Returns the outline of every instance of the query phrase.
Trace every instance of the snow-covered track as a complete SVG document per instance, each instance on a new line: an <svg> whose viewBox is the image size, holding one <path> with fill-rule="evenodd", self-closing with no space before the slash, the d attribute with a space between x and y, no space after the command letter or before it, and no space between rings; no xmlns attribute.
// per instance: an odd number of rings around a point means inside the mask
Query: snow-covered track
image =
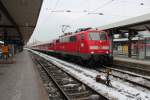
<svg viewBox="0 0 150 100"><path fill-rule="evenodd" d="M142 82L136 81L133 79L133 77L136 78L142 78L138 76L133 75L135 76L132 76L132 74L125 73L124 71L119 71L119 73L116 73L117 71L114 69L109 67L110 70L111 68L113 72L110 74L112 77L121 79L122 80L133 84L134 85L139 86L146 89L150 90L150 82L149 80L145 79L142 80L148 81L144 83L144 81ZM106 73L107 72L100 68L99 69L97 68L95 69L101 73L102 71L102 73ZM125 75L125 74L129 76L127 78ZM148 83L149 83L148 85L147 83ZM114 72L115 71L115 74ZM131 78L131 77L132 77L132 78Z"/></svg>
<svg viewBox="0 0 150 100"><path fill-rule="evenodd" d="M108 100L107 98L103 96L99 93L88 86L81 81L71 75L51 62L44 59L39 56L36 55L34 58L36 61L43 69L48 76L53 81L60 91L63 96L63 99L68 100Z"/></svg>
<svg viewBox="0 0 150 100"><path fill-rule="evenodd" d="M140 66L134 65L129 65L131 64L123 65L119 64L115 64L111 67L118 69L120 69L128 71L142 75L146 76L150 76L150 69L143 67L145 66L139 65Z"/></svg>
<svg viewBox="0 0 150 100"><path fill-rule="evenodd" d="M92 68L89 68L85 67L69 62L53 57L36 51L28 49L30 51L37 55L38 55L45 59L49 61L51 61L59 67L71 74L75 77L76 77L81 81L85 83L87 85L92 88L99 93L111 100L149 100L150 98L150 91L146 89L142 88L138 86L136 86L117 78L113 78L111 79L111 83L113 87L109 87L101 83L97 82L96 81L95 79L97 75L101 75L104 79L103 75L104 76L107 74L101 73Z"/></svg>
<svg viewBox="0 0 150 100"><path fill-rule="evenodd" d="M144 79L150 81L150 77L149 76L145 76L138 74L132 72L119 69L113 67L103 66L103 67L107 69L111 69L112 71L124 74L127 74L134 77L139 77Z"/></svg>

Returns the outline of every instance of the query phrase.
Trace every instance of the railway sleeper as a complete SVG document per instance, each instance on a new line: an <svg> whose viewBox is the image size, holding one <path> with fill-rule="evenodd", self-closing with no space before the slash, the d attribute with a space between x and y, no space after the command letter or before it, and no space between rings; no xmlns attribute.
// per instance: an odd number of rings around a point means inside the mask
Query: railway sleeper
<svg viewBox="0 0 150 100"><path fill-rule="evenodd" d="M66 94L72 99L78 99L76 100L80 99L78 98L89 97L91 93L88 91L83 91L81 92L72 93Z"/></svg>
<svg viewBox="0 0 150 100"><path fill-rule="evenodd" d="M64 73L60 70L55 70L57 69L53 70L50 68L49 69L51 73L61 74Z"/></svg>
<svg viewBox="0 0 150 100"><path fill-rule="evenodd" d="M79 84L75 81L68 81L58 80L57 82L61 85L74 84Z"/></svg>
<svg viewBox="0 0 150 100"><path fill-rule="evenodd" d="M49 96L49 99L52 100L64 100L63 97L53 96Z"/></svg>
<svg viewBox="0 0 150 100"><path fill-rule="evenodd" d="M81 92L73 93L67 94L71 99L75 100L79 100L84 98L85 100L85 98L88 99L90 98L91 93L88 91L83 91Z"/></svg>
<svg viewBox="0 0 150 100"><path fill-rule="evenodd" d="M62 75L60 74L65 75L67 75L65 73L61 72L58 71L60 70L54 70L48 69L50 73L52 73L54 75Z"/></svg>
<svg viewBox="0 0 150 100"><path fill-rule="evenodd" d="M92 99L90 99L89 97L82 97L82 98L78 98L78 100L92 100ZM77 99L72 99L72 100L77 100ZM93 100L95 100L93 99ZM99 100L99 99L98 100Z"/></svg>
<svg viewBox="0 0 150 100"><path fill-rule="evenodd" d="M68 83L70 84L65 84L61 86L64 90L64 88L67 89L78 88L82 85L80 83L74 84Z"/></svg>
<svg viewBox="0 0 150 100"><path fill-rule="evenodd" d="M67 93L74 93L79 92L84 90L79 90L78 88L74 88L68 89L64 88L64 91Z"/></svg>
<svg viewBox="0 0 150 100"><path fill-rule="evenodd" d="M62 97L59 93L58 95L59 92L56 91L54 95L54 93L48 92L49 93L49 97L57 97L61 98ZM56 95L56 93L57 93L57 94Z"/></svg>
<svg viewBox="0 0 150 100"><path fill-rule="evenodd" d="M54 71L59 71L61 69L58 69L58 68L54 66L55 67L49 66L46 68L51 69L49 70L56 72Z"/></svg>
<svg viewBox="0 0 150 100"><path fill-rule="evenodd" d="M70 99L73 100L102 100L104 99L100 96L96 94L89 94L91 95L84 97L76 98Z"/></svg>
<svg viewBox="0 0 150 100"><path fill-rule="evenodd" d="M51 73L53 76L55 78L60 79L58 78L63 79L67 77L67 76L68 75L64 74L59 75L61 74Z"/></svg>

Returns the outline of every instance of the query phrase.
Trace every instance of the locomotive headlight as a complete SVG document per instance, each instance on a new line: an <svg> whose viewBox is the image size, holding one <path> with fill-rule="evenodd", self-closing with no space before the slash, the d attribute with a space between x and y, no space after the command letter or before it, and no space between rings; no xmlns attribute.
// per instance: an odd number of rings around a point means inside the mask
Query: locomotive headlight
<svg viewBox="0 0 150 100"><path fill-rule="evenodd" d="M90 49L96 50L100 48L97 46L89 46L89 50Z"/></svg>
<svg viewBox="0 0 150 100"><path fill-rule="evenodd" d="M109 51L106 51L106 54L109 54Z"/></svg>
<svg viewBox="0 0 150 100"><path fill-rule="evenodd" d="M92 54L94 54L93 50L91 53Z"/></svg>
<svg viewBox="0 0 150 100"><path fill-rule="evenodd" d="M109 46L102 46L101 49L103 49L108 50L109 48Z"/></svg>

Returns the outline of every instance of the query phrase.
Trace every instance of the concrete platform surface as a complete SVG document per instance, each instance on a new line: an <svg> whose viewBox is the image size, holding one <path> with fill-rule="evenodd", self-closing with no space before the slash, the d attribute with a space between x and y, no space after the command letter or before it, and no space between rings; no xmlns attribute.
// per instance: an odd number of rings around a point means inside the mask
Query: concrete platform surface
<svg viewBox="0 0 150 100"><path fill-rule="evenodd" d="M146 65L150 65L150 60L142 60L130 58L124 57L115 57L114 55L114 60L118 61L122 61L132 63L141 64Z"/></svg>
<svg viewBox="0 0 150 100"><path fill-rule="evenodd" d="M15 56L15 61L17 61L13 64L0 64L0 100L48 100L48 98L44 88L43 87L42 82L39 77L39 75L34 63L33 63L31 58L29 54L25 49L24 51L20 53Z"/></svg>

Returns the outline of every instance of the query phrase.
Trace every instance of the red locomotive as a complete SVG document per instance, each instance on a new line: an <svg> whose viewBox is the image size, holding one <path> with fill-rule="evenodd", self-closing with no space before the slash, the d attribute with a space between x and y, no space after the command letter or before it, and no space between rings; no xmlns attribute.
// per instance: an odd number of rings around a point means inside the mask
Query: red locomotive
<svg viewBox="0 0 150 100"><path fill-rule="evenodd" d="M101 64L107 65L111 65L113 61L113 58L111 54L112 53L110 49L110 39L108 34L106 31L102 31L95 29L87 29L89 30L84 30L77 32L73 34L71 34L69 33L59 37L59 38L51 42L46 43L37 45L32 47L32 49L44 52L50 54L50 55L66 59L67 60L76 61L77 63L84 64L88 66L98 66Z"/></svg>

